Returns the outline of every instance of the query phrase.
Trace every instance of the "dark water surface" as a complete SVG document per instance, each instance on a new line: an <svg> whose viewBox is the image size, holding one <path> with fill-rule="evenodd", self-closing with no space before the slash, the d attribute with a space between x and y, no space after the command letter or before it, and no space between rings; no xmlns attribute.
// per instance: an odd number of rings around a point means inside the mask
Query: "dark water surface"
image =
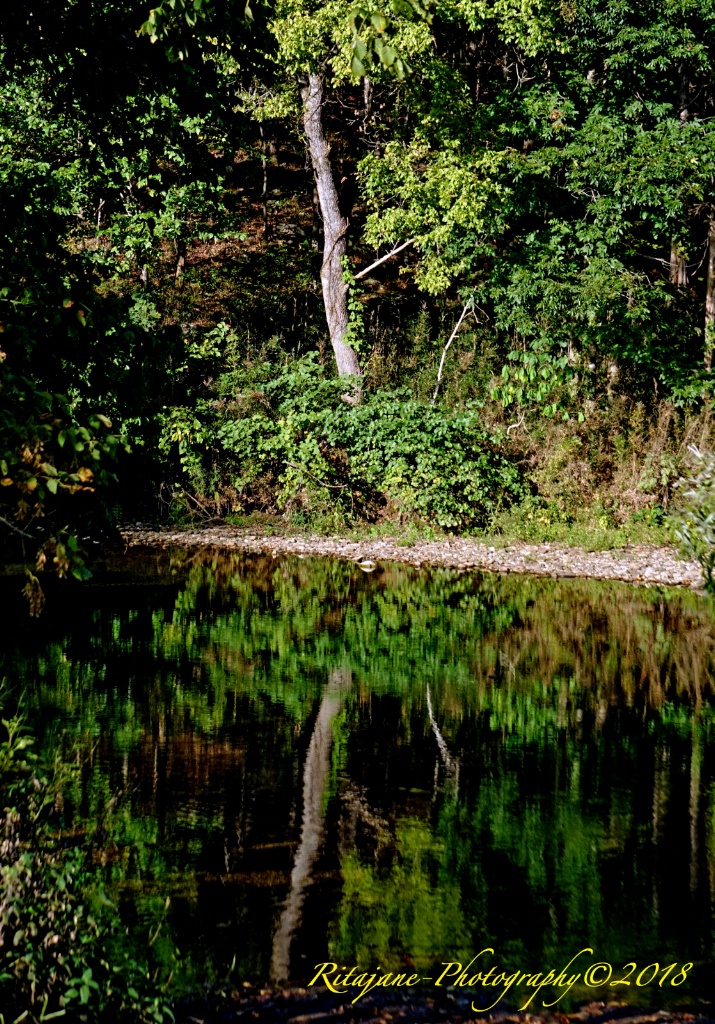
<svg viewBox="0 0 715 1024"><path fill-rule="evenodd" d="M155 934L154 954L179 975L199 980L306 981L318 960L421 972L432 977L441 961L467 961L486 945L496 949L491 961L522 971L559 968L584 946L615 968L636 962L629 986L572 993L664 1007L707 1000L715 993L715 699L715 625L709 604L694 594L575 580L554 581L383 566L370 575L345 562L141 551L124 557L88 585L51 594L45 620L30 623L23 609L6 617L0 675L25 689L25 711L42 745L79 743L82 767L66 811L99 823L96 863L136 935ZM652 963L678 964L662 987L637 988L636 976ZM680 987L669 984L686 961L694 962Z"/></svg>

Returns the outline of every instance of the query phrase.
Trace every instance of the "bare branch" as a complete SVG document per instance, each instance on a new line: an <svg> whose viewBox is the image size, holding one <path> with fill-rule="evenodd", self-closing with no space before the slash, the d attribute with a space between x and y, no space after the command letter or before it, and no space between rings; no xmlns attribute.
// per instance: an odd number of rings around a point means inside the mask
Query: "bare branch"
<svg viewBox="0 0 715 1024"><path fill-rule="evenodd" d="M515 430L524 425L524 416L523 413L518 421L508 426L506 432L507 436L510 436L512 430Z"/></svg>
<svg viewBox="0 0 715 1024"><path fill-rule="evenodd" d="M31 537L31 534L16 525L9 520L2 516L0 516L0 522L13 531L17 533L23 537Z"/></svg>
<svg viewBox="0 0 715 1024"><path fill-rule="evenodd" d="M366 268L355 275L355 281L367 275L371 271L393 256L400 252L413 243L416 239L412 238L395 248L390 252L373 263Z"/></svg>
<svg viewBox="0 0 715 1024"><path fill-rule="evenodd" d="M456 336L464 320L468 313L473 307L473 296L470 296L462 311L450 337L443 350L438 371L436 386L434 392L431 402L432 407L435 404L442 376L442 373L447 352Z"/></svg>

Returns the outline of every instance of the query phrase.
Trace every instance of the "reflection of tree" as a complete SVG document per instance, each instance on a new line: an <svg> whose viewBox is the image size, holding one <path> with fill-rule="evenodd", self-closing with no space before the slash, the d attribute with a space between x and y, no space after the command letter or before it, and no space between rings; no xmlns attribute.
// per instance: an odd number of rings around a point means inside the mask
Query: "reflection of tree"
<svg viewBox="0 0 715 1024"><path fill-rule="evenodd" d="M426 700L429 720L438 748L440 757L445 768L448 778L453 785L455 799L458 795L459 775L459 763L458 759L452 756L435 718L433 709L429 684L426 685ZM435 779L437 776L437 765L435 771Z"/></svg>
<svg viewBox="0 0 715 1024"><path fill-rule="evenodd" d="M712 838L713 795L706 782L704 753L712 737L712 727L694 726L689 715L644 724L632 712L604 737L594 723L580 735L551 736L544 718L540 737L530 740L493 731L484 717L461 722L458 742L463 780L458 800L452 787L444 787L435 804L425 799L421 818L401 800L388 810L390 836L365 837L366 830L344 830L340 851L343 886L340 907L331 927L330 958L342 962L380 963L386 970L396 968L407 953L425 970L446 957L460 959L454 950L496 945L516 960L568 957L574 943L598 946L614 959L666 955L671 959L708 955L708 908L702 904L703 887L714 876L697 843L704 826ZM427 718L443 721L445 711L435 704ZM668 792L680 793L680 801L668 801Z"/></svg>
<svg viewBox="0 0 715 1024"><path fill-rule="evenodd" d="M673 906L715 902L715 766L712 761L714 637L711 612L696 596L591 582L480 577L439 570L416 574L396 566L368 577L342 563L195 556L177 588L141 591L117 601L110 591L73 610L66 624L48 622L49 641L4 657L4 671L26 679L25 706L48 743L64 727L93 754L69 804L98 817L118 787L130 794L114 816L105 873L146 900L181 890L192 900L200 873L245 878L259 862L266 878L291 887L276 933L268 936L273 893L252 897L251 922L260 921L246 972L265 976L272 940L275 975L288 975L290 947L322 842L326 843L324 809L339 757L353 781L341 794L342 833L337 845L345 884L339 914L331 926L334 956L420 954L466 948L501 920L502 938L519 934L519 921L537 921L528 948L558 949L578 935L649 942L657 930L674 935ZM287 863L285 840L291 797L300 784L294 772L296 742L318 706L303 777L303 830L295 860ZM395 774L368 772L381 712L397 709L381 739L408 767L405 791L414 786L425 798L395 791ZM519 913L489 907L517 899ZM251 901L232 889L239 912ZM435 753L444 781L433 783ZM340 684L334 666L345 665Z"/></svg>
<svg viewBox="0 0 715 1024"><path fill-rule="evenodd" d="M331 926L331 957L345 963L379 964L386 970L400 967L407 956L420 967L431 963L436 951L448 953L450 959L470 958L470 932L463 906L459 878L445 870L445 843L429 824L414 817L397 821L392 841L394 856L390 865L381 867L362 858L357 849L345 850L341 858L343 892L339 910Z"/></svg>
<svg viewBox="0 0 715 1024"><path fill-rule="evenodd" d="M290 948L292 939L299 925L307 887L310 883L312 870L323 839L326 798L330 771L330 760L333 724L352 681L350 669L337 668L331 670L313 730L303 773L303 818L300 842L295 855L288 893L274 937L271 966L271 977L277 981L290 979Z"/></svg>
<svg viewBox="0 0 715 1024"><path fill-rule="evenodd" d="M424 677L432 680L431 699L452 717L484 709L507 731L528 731L535 710L550 710L554 728L574 726L574 711L637 703L660 709L673 699L706 697L713 689L715 646L711 612L697 596L681 591L669 594L589 581L563 581L465 576L448 570L425 571L417 582L410 570L393 567L368 577L341 562L210 556L196 554L178 592L144 592L131 607L104 608L90 595L87 607L73 607L66 636L48 644L41 654L42 672L38 675L36 650L25 656L5 654L3 672L31 680L25 702L57 713L42 716L51 727L65 723L115 737L131 747L144 735L183 728L211 737L230 724L238 696L279 704L300 722L314 697L315 685L340 660L351 667L361 690L396 693L409 704L422 698Z"/></svg>
<svg viewBox="0 0 715 1024"><path fill-rule="evenodd" d="M691 893L695 894L698 886L699 847L698 840L698 832L700 817L701 774L702 753L701 746L701 731L698 726L697 713L692 719L692 735L690 765L689 806L690 826L690 885Z"/></svg>

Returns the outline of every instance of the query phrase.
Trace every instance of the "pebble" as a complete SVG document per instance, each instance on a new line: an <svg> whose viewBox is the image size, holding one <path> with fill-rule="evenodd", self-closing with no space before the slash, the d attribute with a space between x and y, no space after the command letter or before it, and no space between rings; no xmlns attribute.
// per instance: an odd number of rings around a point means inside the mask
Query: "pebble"
<svg viewBox="0 0 715 1024"><path fill-rule="evenodd" d="M532 544L517 542L500 549L480 543L477 539L456 537L431 541L418 541L408 546L396 539L356 540L338 537L261 535L223 524L191 529L160 528L138 523L121 530L126 546L216 547L220 549L273 555L326 556L349 560L371 572L372 563L388 561L407 564L415 567L440 566L463 570L480 569L501 573L518 573L557 578L588 578L623 581L637 584L680 586L701 590L704 582L698 563L681 560L674 548L638 545L604 551L590 552L580 548L560 546L552 543Z"/></svg>

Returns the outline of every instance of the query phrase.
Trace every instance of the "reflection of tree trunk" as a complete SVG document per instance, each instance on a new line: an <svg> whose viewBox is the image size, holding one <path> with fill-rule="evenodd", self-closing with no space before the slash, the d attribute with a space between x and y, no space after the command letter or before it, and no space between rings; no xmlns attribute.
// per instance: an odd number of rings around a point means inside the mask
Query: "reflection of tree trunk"
<svg viewBox="0 0 715 1024"><path fill-rule="evenodd" d="M275 981L288 980L290 976L290 948L293 937L301 921L301 914L306 891L323 838L325 798L330 766L333 721L340 710L345 693L352 683L350 669L333 669L330 674L313 731L303 773L303 820L300 842L295 855L289 891L273 941L271 976Z"/></svg>
<svg viewBox="0 0 715 1024"><path fill-rule="evenodd" d="M459 790L459 760L452 756L437 723L434 715L429 684L426 685L426 693L428 716L447 775L453 787L453 797L457 798ZM435 770L435 792L438 778L437 764Z"/></svg>
<svg viewBox="0 0 715 1024"><path fill-rule="evenodd" d="M346 235L348 223L341 213L329 155L330 149L325 136L322 122L323 76L311 73L301 91L304 111L304 125L314 172L324 232L324 245L321 278L327 323L339 374L359 376L361 372L356 352L345 340L348 329L347 286L343 279L342 257L346 254Z"/></svg>
<svg viewBox="0 0 715 1024"><path fill-rule="evenodd" d="M454 770L455 763L439 728L434 715L429 684L426 685L426 695L428 715L433 732L443 761L446 769L450 771Z"/></svg>
<svg viewBox="0 0 715 1024"><path fill-rule="evenodd" d="M664 746L660 745L656 748L655 755L652 815L652 841L655 846L661 841L663 830L663 824L667 808L668 796L668 780L667 771L668 751Z"/></svg>
<svg viewBox="0 0 715 1024"><path fill-rule="evenodd" d="M699 724L696 716L693 720L692 733L689 812L690 818L690 887L691 893L695 893L697 887L698 871L698 827L700 796L701 750Z"/></svg>
<svg viewBox="0 0 715 1024"><path fill-rule="evenodd" d="M666 816L669 794L667 769L668 765L668 751L665 746L657 745L655 752L652 815L652 842L655 847L660 843L663 832L663 824ZM652 899L652 907L654 916L657 920L659 915L659 902L656 876L654 872L653 878Z"/></svg>

